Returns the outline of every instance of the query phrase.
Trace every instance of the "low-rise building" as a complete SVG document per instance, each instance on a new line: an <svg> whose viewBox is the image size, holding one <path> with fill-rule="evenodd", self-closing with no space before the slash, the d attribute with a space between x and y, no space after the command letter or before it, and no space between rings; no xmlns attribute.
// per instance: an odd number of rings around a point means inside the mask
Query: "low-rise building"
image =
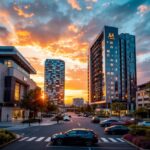
<svg viewBox="0 0 150 150"><path fill-rule="evenodd" d="M136 93L136 109L143 107L145 108L149 108L150 110L150 80L149 82L139 85Z"/></svg>
<svg viewBox="0 0 150 150"><path fill-rule="evenodd" d="M82 107L84 104L84 99L82 98L73 98L73 105L77 107Z"/></svg>
<svg viewBox="0 0 150 150"><path fill-rule="evenodd" d="M36 74L36 72L34 68L31 65L21 54L15 47L11 46L0 46L0 121L10 121L13 119L22 119L22 118L27 116L26 112L25 110L20 108L20 103L22 98L23 100L23 96L28 92L28 90L36 88L36 83L30 78L30 74Z"/></svg>

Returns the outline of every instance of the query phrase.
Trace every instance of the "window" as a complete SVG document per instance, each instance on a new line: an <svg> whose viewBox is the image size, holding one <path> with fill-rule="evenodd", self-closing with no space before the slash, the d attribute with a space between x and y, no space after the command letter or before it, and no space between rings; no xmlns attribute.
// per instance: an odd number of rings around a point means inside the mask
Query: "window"
<svg viewBox="0 0 150 150"><path fill-rule="evenodd" d="M112 63L110 63L110 66L114 66L114 64Z"/></svg>
<svg viewBox="0 0 150 150"><path fill-rule="evenodd" d="M8 68L9 66L9 68L13 66L12 63L12 61L11 60L7 60L6 62L5 60L5 66L6 64Z"/></svg>
<svg viewBox="0 0 150 150"><path fill-rule="evenodd" d="M14 99L17 101L19 101L20 97L20 84L16 82L15 84L15 88Z"/></svg>

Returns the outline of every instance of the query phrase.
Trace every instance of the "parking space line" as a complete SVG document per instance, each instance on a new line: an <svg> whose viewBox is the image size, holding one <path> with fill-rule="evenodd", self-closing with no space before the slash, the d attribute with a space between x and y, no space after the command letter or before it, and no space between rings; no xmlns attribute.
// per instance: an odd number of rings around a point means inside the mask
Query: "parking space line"
<svg viewBox="0 0 150 150"><path fill-rule="evenodd" d="M23 141L29 138L30 137L25 137L23 138L22 138L18 141Z"/></svg>
<svg viewBox="0 0 150 150"><path fill-rule="evenodd" d="M117 141L116 140L112 138L108 138L109 140L116 143Z"/></svg>
<svg viewBox="0 0 150 150"><path fill-rule="evenodd" d="M117 140L121 142L126 142L124 140L120 138L116 138Z"/></svg>
<svg viewBox="0 0 150 150"><path fill-rule="evenodd" d="M31 137L33 138L29 138L28 140L25 141L31 141L37 138L35 137Z"/></svg>
<svg viewBox="0 0 150 150"><path fill-rule="evenodd" d="M41 137L36 140L34 141L38 142L42 141L45 137Z"/></svg>
<svg viewBox="0 0 150 150"><path fill-rule="evenodd" d="M46 142L50 142L51 141L51 137L49 137L44 141Z"/></svg>
<svg viewBox="0 0 150 150"><path fill-rule="evenodd" d="M109 141L105 138L101 138L102 141L108 143Z"/></svg>

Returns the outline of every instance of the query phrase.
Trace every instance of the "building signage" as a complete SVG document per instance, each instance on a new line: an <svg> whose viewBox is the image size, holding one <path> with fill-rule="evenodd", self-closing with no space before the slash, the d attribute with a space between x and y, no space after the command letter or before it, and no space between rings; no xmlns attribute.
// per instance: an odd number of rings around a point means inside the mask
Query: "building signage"
<svg viewBox="0 0 150 150"><path fill-rule="evenodd" d="M114 40L114 33L109 33L108 37L110 40Z"/></svg>

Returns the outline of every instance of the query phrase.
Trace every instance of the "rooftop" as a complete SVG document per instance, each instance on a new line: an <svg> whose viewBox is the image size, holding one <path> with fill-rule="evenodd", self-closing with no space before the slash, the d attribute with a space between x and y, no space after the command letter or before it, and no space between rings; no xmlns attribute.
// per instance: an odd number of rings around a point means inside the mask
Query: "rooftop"
<svg viewBox="0 0 150 150"><path fill-rule="evenodd" d="M6 58L11 58L15 61L21 66L28 72L31 74L36 74L36 71L31 65L22 55L14 46L0 46L0 59L1 57Z"/></svg>

